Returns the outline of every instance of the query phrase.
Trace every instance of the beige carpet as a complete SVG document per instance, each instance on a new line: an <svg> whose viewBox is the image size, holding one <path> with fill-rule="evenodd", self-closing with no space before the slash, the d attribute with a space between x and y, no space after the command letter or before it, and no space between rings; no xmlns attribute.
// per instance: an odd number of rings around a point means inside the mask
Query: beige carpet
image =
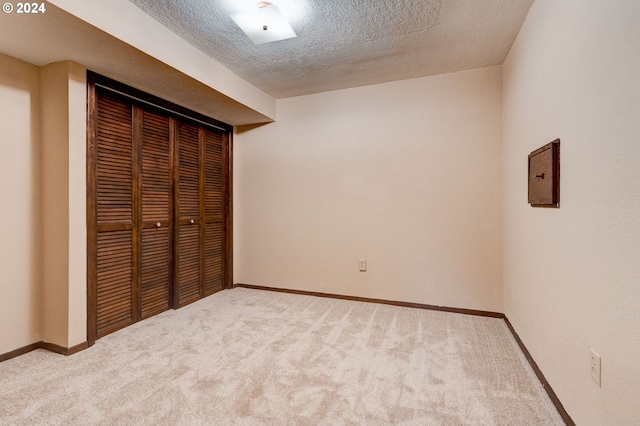
<svg viewBox="0 0 640 426"><path fill-rule="evenodd" d="M237 288L224 291L179 310L166 312L99 340L92 348L68 357L38 350L0 364L0 424L133 425L137 424L298 425L563 425L561 420L502 320L448 313Z"/></svg>

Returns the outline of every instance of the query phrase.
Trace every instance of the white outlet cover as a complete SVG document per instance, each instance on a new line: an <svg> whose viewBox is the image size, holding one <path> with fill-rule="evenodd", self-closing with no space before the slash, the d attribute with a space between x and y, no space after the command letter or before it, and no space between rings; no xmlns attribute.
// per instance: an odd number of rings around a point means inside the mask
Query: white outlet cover
<svg viewBox="0 0 640 426"><path fill-rule="evenodd" d="M365 272L367 268L366 263L366 259L359 259L358 265L359 267L359 271L364 272Z"/></svg>

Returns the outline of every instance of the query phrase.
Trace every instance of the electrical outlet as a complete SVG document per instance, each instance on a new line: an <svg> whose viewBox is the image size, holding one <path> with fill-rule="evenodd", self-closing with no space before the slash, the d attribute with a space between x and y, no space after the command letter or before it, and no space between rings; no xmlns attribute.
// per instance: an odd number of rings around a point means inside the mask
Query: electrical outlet
<svg viewBox="0 0 640 426"><path fill-rule="evenodd" d="M366 259L359 259L358 263L359 271L364 272L367 270Z"/></svg>
<svg viewBox="0 0 640 426"><path fill-rule="evenodd" d="M592 348L590 351L590 372L592 380L601 388L601 358Z"/></svg>

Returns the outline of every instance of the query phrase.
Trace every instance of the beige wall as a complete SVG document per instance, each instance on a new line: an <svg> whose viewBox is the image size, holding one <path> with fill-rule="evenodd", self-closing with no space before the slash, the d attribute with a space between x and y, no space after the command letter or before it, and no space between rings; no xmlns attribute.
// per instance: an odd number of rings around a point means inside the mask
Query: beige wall
<svg viewBox="0 0 640 426"><path fill-rule="evenodd" d="M0 54L0 115L4 118L0 128L3 154L0 158L0 193L3 199L0 220L0 268L2 275L0 285L3 307L0 311L0 354L41 341L69 347L86 342L86 70L82 66L69 62L57 63L40 68Z"/></svg>
<svg viewBox="0 0 640 426"><path fill-rule="evenodd" d="M501 151L501 67L494 67L281 100L277 101L278 122L237 133L234 145L235 282L502 312ZM368 272L358 272L358 258L367 258Z"/></svg>
<svg viewBox="0 0 640 426"><path fill-rule="evenodd" d="M86 342L87 338L87 224L86 156L87 136L86 88L86 67L73 62L67 62L68 71L67 78L68 85L69 135L68 143L69 161L68 189L69 199L69 214L68 218L69 228L68 260L69 276L68 286L69 290L68 333L67 348Z"/></svg>
<svg viewBox="0 0 640 426"><path fill-rule="evenodd" d="M640 280L640 6L636 0L539 0L534 4L504 67L504 273L506 313L573 419L580 425L637 424L640 420ZM527 205L527 154L559 136L561 140L561 209L533 209ZM590 347L602 356L602 389L590 380Z"/></svg>
<svg viewBox="0 0 640 426"><path fill-rule="evenodd" d="M0 354L40 341L42 263L41 162L40 118L38 68L4 55L0 55L0 115L2 119L0 127L0 143L3 151L0 157L0 245L0 298L2 306L0 310Z"/></svg>
<svg viewBox="0 0 640 426"><path fill-rule="evenodd" d="M40 68L40 77L42 101L43 133L43 160L42 164L43 184L43 267L44 272L43 289L43 340L65 347L68 335L66 313L68 309L68 249L69 222L68 187L69 159L67 143L69 137L68 130L69 117L67 87L67 71L65 63L56 63Z"/></svg>
<svg viewBox="0 0 640 426"><path fill-rule="evenodd" d="M40 69L43 129L43 178L44 243L43 248L44 273L43 292L43 340L65 347L71 347L86 341L86 144L86 69L78 64L66 61L45 66Z"/></svg>

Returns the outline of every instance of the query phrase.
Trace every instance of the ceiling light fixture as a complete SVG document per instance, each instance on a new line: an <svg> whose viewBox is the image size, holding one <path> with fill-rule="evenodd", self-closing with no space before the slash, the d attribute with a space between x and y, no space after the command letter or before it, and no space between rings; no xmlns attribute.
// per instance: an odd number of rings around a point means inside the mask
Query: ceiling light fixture
<svg viewBox="0 0 640 426"><path fill-rule="evenodd" d="M257 3L257 10L241 13L231 15L231 17L236 23L250 38L256 45L276 41L297 37L288 21L276 6L269 2L265 1L261 1Z"/></svg>

